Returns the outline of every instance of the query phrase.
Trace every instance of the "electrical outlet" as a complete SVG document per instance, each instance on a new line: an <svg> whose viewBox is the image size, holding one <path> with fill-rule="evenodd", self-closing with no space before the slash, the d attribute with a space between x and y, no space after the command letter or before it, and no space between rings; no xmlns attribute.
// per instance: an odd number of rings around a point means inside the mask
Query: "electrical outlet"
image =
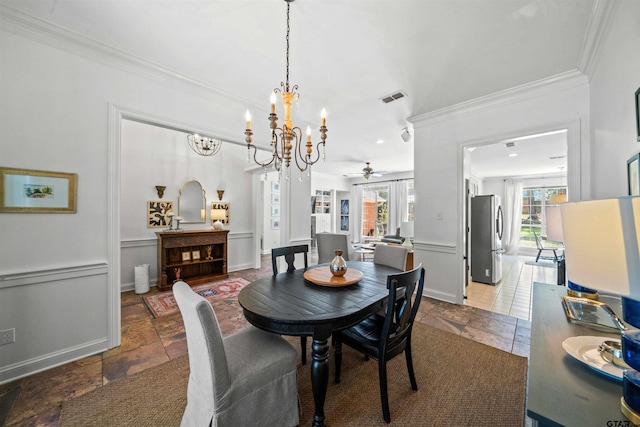
<svg viewBox="0 0 640 427"><path fill-rule="evenodd" d="M15 327L10 329L0 331L0 345L10 344L15 342Z"/></svg>

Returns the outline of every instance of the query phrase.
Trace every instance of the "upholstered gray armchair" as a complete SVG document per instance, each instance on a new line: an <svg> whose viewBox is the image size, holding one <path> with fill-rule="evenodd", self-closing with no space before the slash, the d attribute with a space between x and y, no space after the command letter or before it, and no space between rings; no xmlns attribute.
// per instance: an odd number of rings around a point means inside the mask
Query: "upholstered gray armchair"
<svg viewBox="0 0 640 427"><path fill-rule="evenodd" d="M299 412L297 391L296 350L280 336L262 331L252 326L247 327L236 333L223 338L213 309L208 301L196 293L185 282L177 282L172 288L185 324L190 370L187 393L187 404L181 423L181 427L204 426L296 426L299 422Z"/></svg>
<svg viewBox="0 0 640 427"><path fill-rule="evenodd" d="M340 233L317 233L316 237L318 252L318 262L319 264L331 262L335 255L335 250L342 250L343 252L342 257L347 261L352 260L356 260L355 251L349 240L349 235Z"/></svg>

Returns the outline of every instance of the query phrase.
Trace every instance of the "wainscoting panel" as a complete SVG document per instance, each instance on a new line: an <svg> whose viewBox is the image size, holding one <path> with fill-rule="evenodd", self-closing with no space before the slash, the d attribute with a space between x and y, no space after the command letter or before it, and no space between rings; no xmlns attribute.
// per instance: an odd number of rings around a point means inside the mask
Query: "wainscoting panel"
<svg viewBox="0 0 640 427"><path fill-rule="evenodd" d="M3 329L15 328L15 342L0 347L0 384L4 383L107 350L108 320L108 264L81 265L47 270L18 272L0 276L0 323Z"/></svg>

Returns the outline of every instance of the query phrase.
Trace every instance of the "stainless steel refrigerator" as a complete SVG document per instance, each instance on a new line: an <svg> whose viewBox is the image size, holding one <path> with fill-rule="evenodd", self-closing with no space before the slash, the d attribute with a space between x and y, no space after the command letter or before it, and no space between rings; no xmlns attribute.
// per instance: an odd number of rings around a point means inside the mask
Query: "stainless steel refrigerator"
<svg viewBox="0 0 640 427"><path fill-rule="evenodd" d="M500 202L500 197L495 195L484 195L471 198L471 221L470 225L471 255L471 272L472 280L476 282L485 283L494 285L502 279L502 250L501 242L503 231L503 214Z"/></svg>

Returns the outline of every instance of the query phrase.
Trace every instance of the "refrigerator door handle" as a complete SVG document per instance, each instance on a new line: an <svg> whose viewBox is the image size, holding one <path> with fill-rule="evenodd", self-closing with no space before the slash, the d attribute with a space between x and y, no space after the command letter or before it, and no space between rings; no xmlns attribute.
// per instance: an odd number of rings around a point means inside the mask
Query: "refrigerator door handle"
<svg viewBox="0 0 640 427"><path fill-rule="evenodd" d="M498 215L496 219L496 231L498 232L498 236L501 240L502 239L503 233L503 223L504 225L503 212L501 206L498 206Z"/></svg>

